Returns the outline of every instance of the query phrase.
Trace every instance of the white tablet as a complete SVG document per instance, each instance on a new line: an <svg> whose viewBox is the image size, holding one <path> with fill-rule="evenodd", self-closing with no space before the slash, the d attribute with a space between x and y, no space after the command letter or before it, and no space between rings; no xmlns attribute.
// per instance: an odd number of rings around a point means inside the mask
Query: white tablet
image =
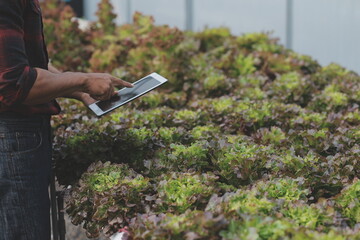
<svg viewBox="0 0 360 240"><path fill-rule="evenodd" d="M97 116L101 116L129 102L145 94L167 82L168 80L157 73L153 73L133 83L134 87L132 88L124 88L119 90L117 95L113 96L110 100L98 101L88 106Z"/></svg>

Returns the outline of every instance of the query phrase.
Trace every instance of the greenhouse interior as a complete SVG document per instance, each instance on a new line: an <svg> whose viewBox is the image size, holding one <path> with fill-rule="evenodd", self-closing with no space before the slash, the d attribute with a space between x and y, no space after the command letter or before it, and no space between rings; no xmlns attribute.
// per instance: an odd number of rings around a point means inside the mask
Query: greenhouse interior
<svg viewBox="0 0 360 240"><path fill-rule="evenodd" d="M52 117L54 173L56 178L52 191L52 240L87 240L218 240L360 240L360 30L360 1L352 0L171 0L40 0L46 44L51 64L62 72L107 73L132 84L155 72L167 82L136 98L100 117L79 101L66 98L57 99L63 111Z"/></svg>

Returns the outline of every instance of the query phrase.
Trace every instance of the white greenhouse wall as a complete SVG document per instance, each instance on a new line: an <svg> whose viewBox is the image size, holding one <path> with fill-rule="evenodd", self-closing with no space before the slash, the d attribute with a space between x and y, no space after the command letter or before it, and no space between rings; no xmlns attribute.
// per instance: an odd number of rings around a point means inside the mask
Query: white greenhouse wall
<svg viewBox="0 0 360 240"><path fill-rule="evenodd" d="M225 26L230 28L233 34L238 35L249 32L271 32L274 37L279 38L284 45L290 33L291 45L294 50L300 53L309 55L324 65L334 62L338 63L350 69L360 73L360 0L354 0L112 0L114 11L118 14L117 23L121 24L129 22L133 13L139 11L145 14L154 16L156 23L179 27L181 29L189 28L189 18L192 30L199 31L207 27L214 27ZM94 20L99 0L84 0L85 7L84 12L87 19ZM292 5L292 21L291 30L287 29L287 5L290 1ZM187 7L189 2L191 2L192 16Z"/></svg>
<svg viewBox="0 0 360 240"><path fill-rule="evenodd" d="M310 55L319 60L321 64L328 64L332 62L337 62L350 69L360 73L360 0L301 0L299 1L294 1L294 23L293 30L293 46L294 50L304 54Z"/></svg>
<svg viewBox="0 0 360 240"><path fill-rule="evenodd" d="M216 0L194 0L194 24L197 31L202 30L205 26L214 27L226 26L230 28L233 34L239 35L243 33L252 32L263 32L269 31L274 32L274 36L278 37L284 40L286 35L285 31L286 19L285 9L286 5L284 0L238 0L221 0L221 4Z"/></svg>

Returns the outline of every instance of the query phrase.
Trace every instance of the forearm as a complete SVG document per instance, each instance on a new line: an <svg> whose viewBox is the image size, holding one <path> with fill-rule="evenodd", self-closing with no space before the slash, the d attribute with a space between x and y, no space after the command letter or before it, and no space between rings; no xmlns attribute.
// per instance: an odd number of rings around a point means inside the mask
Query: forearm
<svg viewBox="0 0 360 240"><path fill-rule="evenodd" d="M61 96L67 98L71 98L82 101L83 99L84 101L84 97L85 93L81 92L77 91L79 92L74 92L67 95ZM53 65L49 63L48 66L48 70L52 73L59 74L63 73L62 72L53 66ZM87 93L86 95L88 95Z"/></svg>
<svg viewBox="0 0 360 240"><path fill-rule="evenodd" d="M36 80L27 97L24 102L24 104L33 105L45 103L59 97L68 96L77 92L83 90L85 79L85 74L81 73L73 73L69 72L63 73L53 73L49 71L42 69L36 68L38 75Z"/></svg>

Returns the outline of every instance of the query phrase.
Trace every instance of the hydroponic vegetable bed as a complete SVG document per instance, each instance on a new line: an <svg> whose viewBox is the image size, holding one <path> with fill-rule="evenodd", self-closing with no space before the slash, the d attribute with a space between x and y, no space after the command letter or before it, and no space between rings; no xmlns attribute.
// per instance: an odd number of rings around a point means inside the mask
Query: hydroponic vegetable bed
<svg viewBox="0 0 360 240"><path fill-rule="evenodd" d="M360 76L335 64L320 66L315 60L286 49L266 33L254 33L234 37L227 28L207 29L201 32L183 32L175 28L154 25L152 18L135 13L133 24L116 27L107 1L102 1L99 12L100 20L87 31L80 31L71 19L73 13L66 7L56 19L59 8L51 9L52 0L47 0L45 8L45 26L58 32L57 37L48 37L49 51L55 65L66 70L107 71L131 82L155 70L171 81L159 91L151 93L99 120L79 103L71 100L60 101L65 113L53 118L55 145L56 172L59 183L73 186L66 206L74 224L82 224L91 238L102 232L109 235L126 226L133 239L340 239L360 239L360 128Z"/></svg>

